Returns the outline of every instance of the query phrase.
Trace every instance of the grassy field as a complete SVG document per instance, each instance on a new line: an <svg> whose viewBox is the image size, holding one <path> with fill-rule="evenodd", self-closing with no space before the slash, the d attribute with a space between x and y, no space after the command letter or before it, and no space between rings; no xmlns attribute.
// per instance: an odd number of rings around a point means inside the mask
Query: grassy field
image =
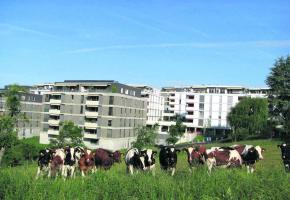
<svg viewBox="0 0 290 200"><path fill-rule="evenodd" d="M264 199L290 199L290 175L285 173L284 169L281 163L280 154L279 150L276 145L280 142L262 140L256 141L243 142L249 144L258 144L265 148L264 160L259 162L255 173L250 175L246 173L246 168L238 169L218 169L214 170L211 176L208 175L205 167L196 168L192 174L189 173L185 152L178 154L178 162L176 175L172 177L166 172L160 171L158 163L157 167L156 176L154 177L149 173L141 173L130 176L126 175L124 162L116 165L109 171L100 171L85 178L78 177L74 179L64 181L60 178L56 180L44 178L39 180L35 180L36 168L36 164L32 164L14 168L6 168L0 169L0 199L101 199L165 199L222 199ZM229 144L221 144L224 146Z"/></svg>

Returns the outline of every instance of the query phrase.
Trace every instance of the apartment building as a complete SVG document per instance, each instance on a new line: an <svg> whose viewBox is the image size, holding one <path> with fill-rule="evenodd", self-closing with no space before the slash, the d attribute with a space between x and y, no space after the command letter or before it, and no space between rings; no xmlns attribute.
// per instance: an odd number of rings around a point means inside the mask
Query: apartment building
<svg viewBox="0 0 290 200"><path fill-rule="evenodd" d="M53 87L54 87L54 83L46 83L42 84L38 84L34 85L30 88L29 87L29 92L33 94L37 94L42 95L51 91L52 91Z"/></svg>
<svg viewBox="0 0 290 200"><path fill-rule="evenodd" d="M164 109L164 98L165 97L161 96L161 92L159 89L153 88L149 86L143 85L134 85L134 87L141 89L141 97L146 99L147 101L147 114L146 125L150 127L156 124L158 124L158 122L162 120L162 117Z"/></svg>
<svg viewBox="0 0 290 200"><path fill-rule="evenodd" d="M24 120L19 120L17 127L18 127L18 137L21 138L26 138L35 136L39 135L39 134L41 130L41 122L43 105L42 104L42 100L43 96L41 95L34 94L28 93L22 93L20 96L22 119L26 119ZM6 86L5 89L1 89L0 92L0 114L2 114L6 111L4 94L7 89L8 86Z"/></svg>
<svg viewBox="0 0 290 200"><path fill-rule="evenodd" d="M147 103L146 99L141 98L141 89L122 84L114 81L106 80L102 81L88 80L83 81L73 80L69 80L62 82L56 82L52 90L44 94L44 100L42 130L40 137L40 143L47 143L59 134L59 125L61 121L70 120L80 127L84 130L83 142L90 148L104 148L113 150L130 147L132 141L134 141L138 128L146 124L146 112Z"/></svg>
<svg viewBox="0 0 290 200"><path fill-rule="evenodd" d="M258 98L256 97L265 98L268 90L267 88L248 88L237 86L211 86L201 85L203 86L182 87L178 88L174 87L165 87L161 89L161 94L165 99L163 118L159 123L160 127L159 132L160 143L163 143L168 136L169 127L174 124L174 116L177 114L181 115L186 126L186 132L183 138L181 138L180 142L191 141L196 135L206 131L206 134L215 137L223 137L230 129L227 119L227 115L234 106L243 98L247 97Z"/></svg>

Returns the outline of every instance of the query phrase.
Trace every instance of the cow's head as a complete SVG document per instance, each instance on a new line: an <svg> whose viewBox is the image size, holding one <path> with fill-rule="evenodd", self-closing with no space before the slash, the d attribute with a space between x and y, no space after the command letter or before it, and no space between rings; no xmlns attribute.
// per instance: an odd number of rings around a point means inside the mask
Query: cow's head
<svg viewBox="0 0 290 200"><path fill-rule="evenodd" d="M255 149L257 150L259 157L260 160L263 160L264 159L262 154L265 150L266 149L259 147L261 146L256 146Z"/></svg>
<svg viewBox="0 0 290 200"><path fill-rule="evenodd" d="M79 160L80 160L82 156L84 156L85 153L83 148L81 147L75 147L74 152L74 159L78 161Z"/></svg>
<svg viewBox="0 0 290 200"><path fill-rule="evenodd" d="M66 147L64 148L65 156L66 160L75 161L75 159L74 155L75 155L74 151L75 149L70 147Z"/></svg>
<svg viewBox="0 0 290 200"><path fill-rule="evenodd" d="M112 155L113 158L115 162L120 163L121 163L122 159L121 160L122 156L122 153L119 151L115 151Z"/></svg>
<svg viewBox="0 0 290 200"><path fill-rule="evenodd" d="M145 166L149 166L155 164L155 156L157 153L158 152L151 150L153 149L147 149L142 151L141 152L141 156L145 158L144 159Z"/></svg>

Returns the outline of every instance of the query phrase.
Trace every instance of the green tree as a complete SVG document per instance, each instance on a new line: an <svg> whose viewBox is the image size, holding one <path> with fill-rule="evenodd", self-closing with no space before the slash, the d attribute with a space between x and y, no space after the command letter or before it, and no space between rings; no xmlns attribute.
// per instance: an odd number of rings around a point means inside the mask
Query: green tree
<svg viewBox="0 0 290 200"><path fill-rule="evenodd" d="M179 115L177 115L175 116L175 120L176 124L175 125L171 125L169 129L169 136L166 140L168 144L176 144L180 137L184 135L186 127L186 126L183 125L183 117Z"/></svg>
<svg viewBox="0 0 290 200"><path fill-rule="evenodd" d="M82 128L81 128L74 124L74 122L70 121L64 121L60 123L60 129L59 134L56 139L52 141L52 145L60 147L69 146L81 146L83 145L82 138Z"/></svg>
<svg viewBox="0 0 290 200"><path fill-rule="evenodd" d="M157 136L158 125L156 124L152 127L143 127L139 128L137 133L137 137L136 141L132 143L132 146L136 148L140 149L152 146L155 144L155 140Z"/></svg>
<svg viewBox="0 0 290 200"><path fill-rule="evenodd" d="M17 140L17 135L15 129L15 121L13 117L6 115L2 115L4 116L0 116L0 165L5 151L15 144Z"/></svg>
<svg viewBox="0 0 290 200"><path fill-rule="evenodd" d="M268 114L268 104L267 99L257 98L245 98L240 101L231 111L228 115L228 121L232 129L232 137L236 142L238 137L245 137L249 135L255 135L260 134L263 129L263 127L267 124Z"/></svg>
<svg viewBox="0 0 290 200"><path fill-rule="evenodd" d="M14 85L9 85L8 88L5 93L6 101L6 106L8 115L9 115L12 117L16 117L20 114L21 110L20 95L22 93L26 92L26 90L22 87L16 84L12 84Z"/></svg>
<svg viewBox="0 0 290 200"><path fill-rule="evenodd" d="M282 57L277 60L274 64L273 69L272 67L270 73L266 80L267 85L270 87L269 102L269 109L272 120L277 122L280 125L282 125L285 134L288 135L290 134L290 56L285 57L287 58Z"/></svg>

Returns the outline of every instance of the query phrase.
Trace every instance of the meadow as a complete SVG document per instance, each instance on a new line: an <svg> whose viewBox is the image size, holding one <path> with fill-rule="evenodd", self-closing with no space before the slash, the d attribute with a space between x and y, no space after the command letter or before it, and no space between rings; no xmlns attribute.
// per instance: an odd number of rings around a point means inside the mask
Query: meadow
<svg viewBox="0 0 290 200"><path fill-rule="evenodd" d="M147 199L189 199L193 200L198 199L206 200L213 199L230 199L234 200L241 199L261 199L265 200L270 199L290 199L290 175L286 173L282 165L281 160L280 152L276 145L281 142L266 140L258 140L254 141L247 141L241 143L260 145L267 149L264 153L264 160L258 162L256 170L254 174L247 174L245 166L241 169L215 169L209 177L206 167L201 167L194 170L193 173L189 173L186 154L182 152L178 154L178 161L176 174L173 178L166 172L160 170L157 156L157 163L156 176L152 176L152 173L142 172L131 176L126 174L126 169L124 161L120 164L115 164L110 171L99 170L96 174L92 174L84 178L80 178L80 174L74 179L69 179L65 181L60 178L55 179L42 178L35 181L35 176L37 167L36 163L32 164L28 164L13 168L8 167L4 168L0 168L0 199L101 199L124 199L128 200ZM230 144L213 144L210 146L224 146Z"/></svg>

